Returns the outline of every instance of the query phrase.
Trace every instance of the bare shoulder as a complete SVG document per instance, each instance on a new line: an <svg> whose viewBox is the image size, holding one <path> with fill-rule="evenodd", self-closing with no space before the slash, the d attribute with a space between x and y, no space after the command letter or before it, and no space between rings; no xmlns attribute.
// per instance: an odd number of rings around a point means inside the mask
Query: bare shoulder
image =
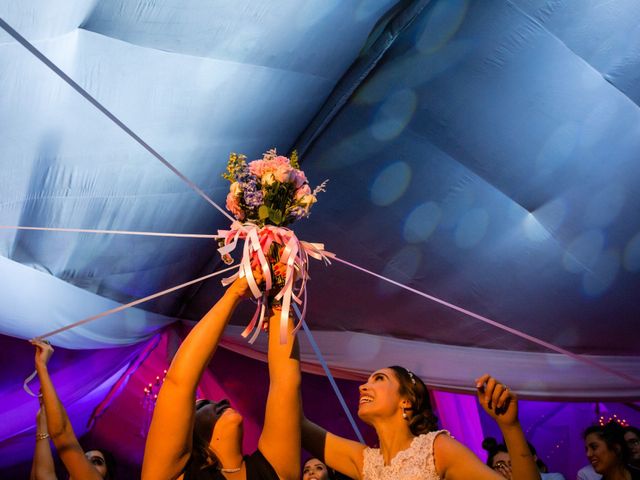
<svg viewBox="0 0 640 480"><path fill-rule="evenodd" d="M466 447L449 435L443 432L443 433L437 435L434 441L433 452L437 474L442 478L445 477L447 472L457 459L463 458L469 454L473 455Z"/></svg>
<svg viewBox="0 0 640 480"><path fill-rule="evenodd" d="M470 478L474 478L477 480L498 480L502 478L499 474L488 467L469 449L464 445L448 435L438 435L434 442L434 455L436 470L439 477L454 480Z"/></svg>
<svg viewBox="0 0 640 480"><path fill-rule="evenodd" d="M465 448L461 443L456 440L445 431L439 431L434 440L434 453L437 452L444 454L452 453L456 452L458 448Z"/></svg>

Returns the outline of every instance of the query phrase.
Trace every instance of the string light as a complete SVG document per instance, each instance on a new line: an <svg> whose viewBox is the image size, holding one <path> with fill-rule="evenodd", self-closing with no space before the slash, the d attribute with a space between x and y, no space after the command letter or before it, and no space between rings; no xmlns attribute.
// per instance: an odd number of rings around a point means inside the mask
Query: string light
<svg viewBox="0 0 640 480"><path fill-rule="evenodd" d="M144 420L141 425L140 435L144 437L146 436L150 425L153 414L153 411L158 398L158 394L167 374L166 368L162 373L162 377L159 375L156 376L154 381L147 383L143 389L142 407L144 412Z"/></svg>
<svg viewBox="0 0 640 480"><path fill-rule="evenodd" d="M601 426L604 426L609 423L614 422L619 424L620 426L625 427L629 426L629 424L627 420L622 418L620 418L615 414L606 419L605 418L605 417L601 415L598 420L598 424Z"/></svg>

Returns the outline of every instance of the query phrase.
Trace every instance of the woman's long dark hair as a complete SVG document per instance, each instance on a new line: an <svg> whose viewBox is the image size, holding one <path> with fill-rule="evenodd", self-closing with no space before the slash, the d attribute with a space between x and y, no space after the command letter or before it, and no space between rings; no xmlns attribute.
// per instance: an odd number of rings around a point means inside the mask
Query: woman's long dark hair
<svg viewBox="0 0 640 480"><path fill-rule="evenodd" d="M416 436L433 431L438 430L437 418L433 413L427 388L423 381L417 376L405 368L400 366L391 366L390 368L395 374L400 384L399 394L408 398L413 408L407 410L411 412L409 423L409 427L412 434Z"/></svg>
<svg viewBox="0 0 640 480"><path fill-rule="evenodd" d="M218 461L214 454L209 447L210 442L215 422L213 417L205 417L205 420L196 421L194 425L192 439L192 453L185 467L184 476L185 480L191 479L193 480L198 478L204 467L211 465L212 468L216 468ZM196 412L207 405L212 404L210 400L199 400L196 405ZM207 473L207 478L211 478L211 473Z"/></svg>

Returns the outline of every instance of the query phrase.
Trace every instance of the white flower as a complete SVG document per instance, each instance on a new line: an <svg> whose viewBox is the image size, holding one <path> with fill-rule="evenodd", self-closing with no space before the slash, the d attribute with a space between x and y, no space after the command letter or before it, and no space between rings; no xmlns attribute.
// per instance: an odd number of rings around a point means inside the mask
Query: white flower
<svg viewBox="0 0 640 480"><path fill-rule="evenodd" d="M264 185L272 185L276 180L276 178L273 172L268 172L263 175L261 179L261 183Z"/></svg>
<svg viewBox="0 0 640 480"><path fill-rule="evenodd" d="M308 195L303 195L298 201L298 203L306 209L308 210L313 204L317 202L317 198L314 195L310 194L306 194Z"/></svg>

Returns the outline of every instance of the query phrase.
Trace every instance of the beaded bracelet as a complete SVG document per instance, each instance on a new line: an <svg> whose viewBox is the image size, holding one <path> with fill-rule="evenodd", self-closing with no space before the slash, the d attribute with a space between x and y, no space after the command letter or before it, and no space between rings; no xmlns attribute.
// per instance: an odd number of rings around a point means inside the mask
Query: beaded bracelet
<svg viewBox="0 0 640 480"><path fill-rule="evenodd" d="M48 433L47 433L36 433L36 440L43 440L51 437L50 436Z"/></svg>

